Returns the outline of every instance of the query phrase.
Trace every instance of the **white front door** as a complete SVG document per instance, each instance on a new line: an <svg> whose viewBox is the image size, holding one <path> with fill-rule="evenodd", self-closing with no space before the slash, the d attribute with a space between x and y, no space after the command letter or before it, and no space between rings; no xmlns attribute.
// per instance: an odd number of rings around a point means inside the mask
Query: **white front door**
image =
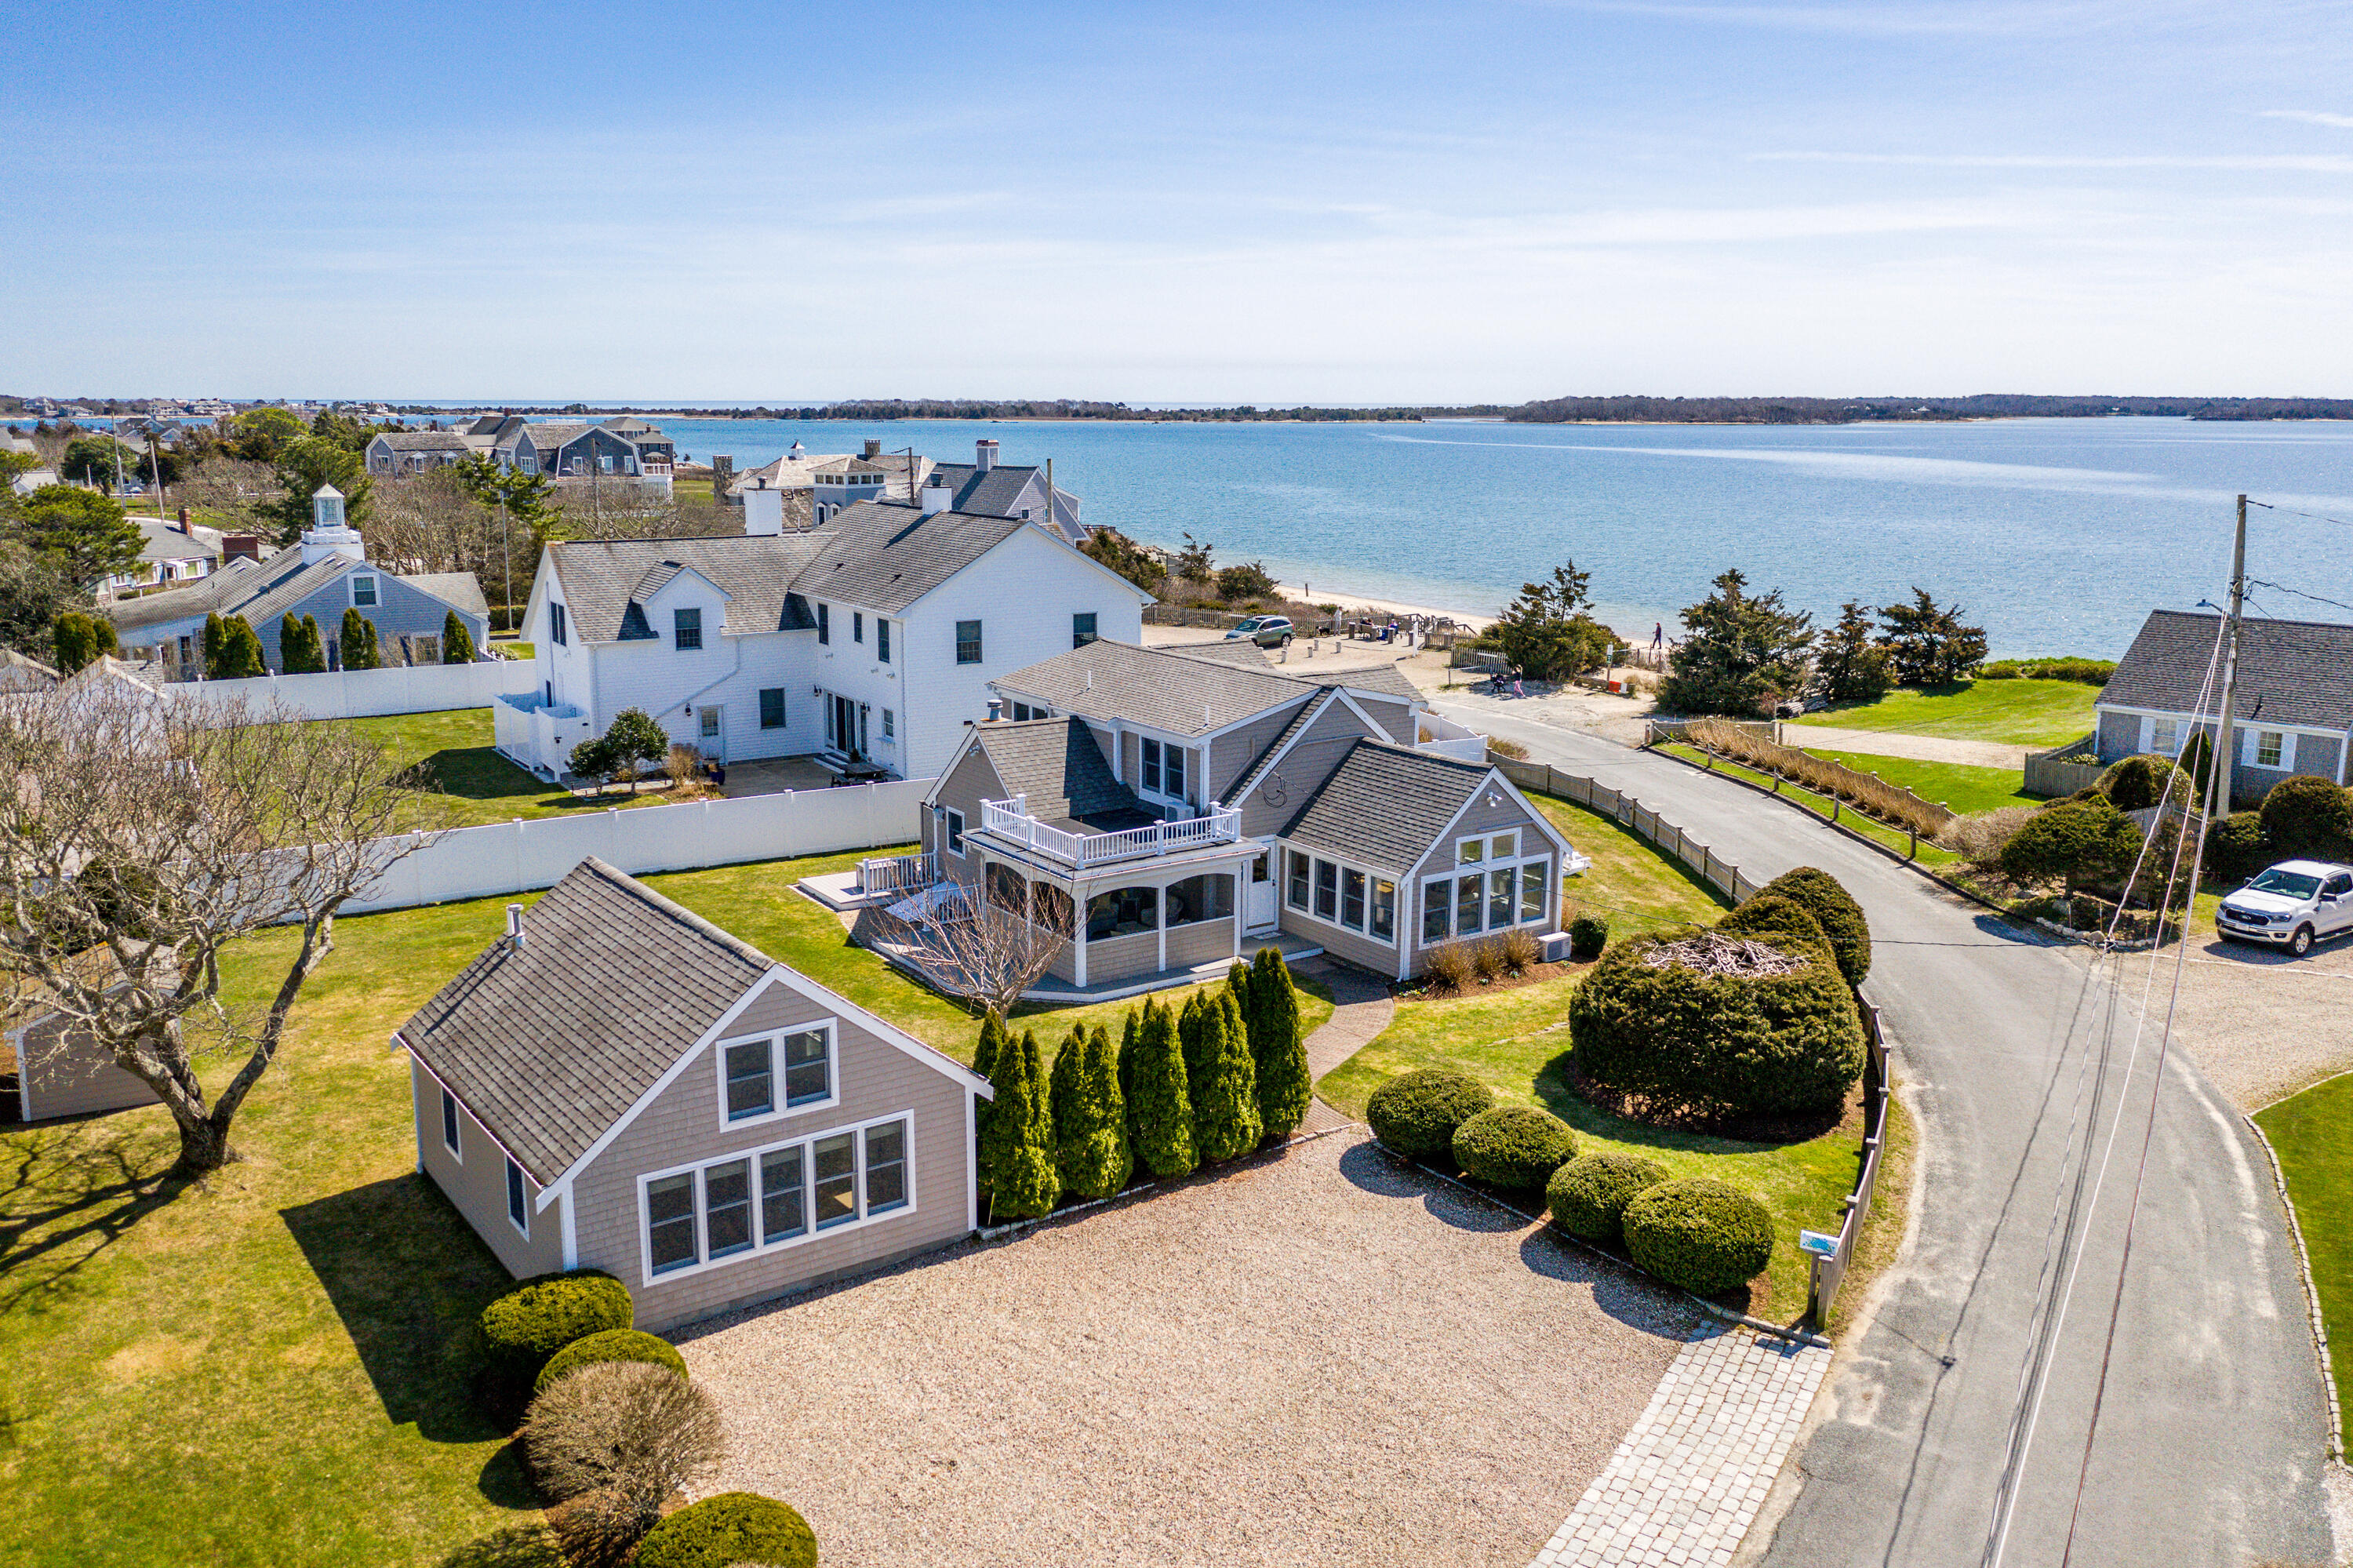
<svg viewBox="0 0 2353 1568"><path fill-rule="evenodd" d="M1279 912L1272 857L1275 852L1270 843L1251 863L1245 885L1245 929L1254 933L1272 930L1278 925Z"/></svg>
<svg viewBox="0 0 2353 1568"><path fill-rule="evenodd" d="M698 709L698 748L705 758L725 762L723 746L723 706L706 704Z"/></svg>

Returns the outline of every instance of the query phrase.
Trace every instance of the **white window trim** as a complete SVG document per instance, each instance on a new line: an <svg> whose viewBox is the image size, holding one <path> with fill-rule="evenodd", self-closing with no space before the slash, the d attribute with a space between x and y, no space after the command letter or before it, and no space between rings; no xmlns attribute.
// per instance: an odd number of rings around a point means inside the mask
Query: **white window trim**
<svg viewBox="0 0 2353 1568"><path fill-rule="evenodd" d="M530 1238L529 1219L533 1207L529 1176L510 1153L506 1160L506 1171L501 1192L502 1204L510 1223L525 1240ZM520 1221L515 1218L513 1198L518 1176L522 1185L523 1218Z"/></svg>
<svg viewBox="0 0 2353 1568"><path fill-rule="evenodd" d="M1417 891L1437 883L1453 884L1465 876L1476 874L1483 879L1481 904L1482 917L1493 891L1484 879L1493 871L1507 869L1514 874L1513 919L1507 926L1483 925L1478 932L1463 933L1453 929L1455 911L1459 908L1459 895L1449 889L1449 935L1440 938L1425 938L1419 934L1423 905L1417 899L1413 906L1417 947L1426 949L1450 942L1544 923L1556 908L1559 895L1556 872L1554 885L1547 886L1545 909L1533 918L1520 916L1520 869L1535 862L1558 862L1548 845L1546 853L1516 855L1509 859L1477 862L1468 866L1459 863L1442 872L1420 877ZM1521 830L1525 845L1526 830ZM1479 836L1492 839L1493 834Z"/></svg>
<svg viewBox="0 0 2353 1568"><path fill-rule="evenodd" d="M445 1150L456 1163L462 1167L463 1162L462 1141L462 1127L466 1113L452 1092L445 1086L440 1087L442 1108L442 1141Z"/></svg>
<svg viewBox="0 0 2353 1568"><path fill-rule="evenodd" d="M349 599L351 608L383 608L382 576L375 571L353 572L349 576ZM373 598L364 605L358 598L358 587L364 579L371 586Z"/></svg>
<svg viewBox="0 0 2353 1568"><path fill-rule="evenodd" d="M2294 772L2295 763L2297 732L2283 726L2247 725L2241 726L2243 738L2242 765L2269 771ZM2258 760L2261 737L2268 733L2281 736L2281 755L2278 763L2264 763Z"/></svg>
<svg viewBox="0 0 2353 1568"><path fill-rule="evenodd" d="M641 1287L649 1288L903 1217L919 1212L915 1112L912 1107L843 1126L827 1128L639 1174L637 1179L637 1227L639 1245ZM751 1162L754 1245L716 1259L709 1256L703 1171L740 1161ZM807 1229L801 1234L770 1242L760 1237L758 1165L765 1155L797 1145L804 1146L803 1166L808 1210ZM698 1262L655 1273L651 1266L649 1189L653 1181L691 1173ZM859 1217L819 1230L814 1213L813 1143L845 1133L854 1134L852 1166ZM906 1198L900 1204L879 1213L866 1213L866 1132L895 1121L906 1125L904 1153Z"/></svg>
<svg viewBox="0 0 2353 1568"><path fill-rule="evenodd" d="M712 1050L718 1123L723 1130L766 1125L778 1120L836 1108L841 1101L839 1021L828 1018L818 1022L724 1038L715 1043ZM727 1114L726 1055L731 1047L765 1043L768 1046L773 1105L770 1111L731 1120ZM788 1107L784 1101L785 1075L781 1047L786 1034L807 1033L813 1029L822 1031L827 1038L828 1097Z"/></svg>
<svg viewBox="0 0 2353 1568"><path fill-rule="evenodd" d="M964 812L948 808L944 812L945 820L942 845L943 852L962 859L968 857L965 846L966 821Z"/></svg>
<svg viewBox="0 0 2353 1568"><path fill-rule="evenodd" d="M1280 908L1377 946L1396 948L1403 899L1398 895L1391 914L1391 933L1387 938L1373 933L1374 882L1388 882L1397 895L1407 879L1357 862L1341 860L1283 845L1283 853L1301 853L1309 861L1308 900L1304 906L1289 903L1286 860L1282 864L1287 877L1281 895ZM1366 877L1366 925L1361 928L1347 925L1340 916L1345 907L1345 875L1352 870ZM1316 885L1314 866L1320 862L1335 867L1335 917L1326 918L1314 912Z"/></svg>

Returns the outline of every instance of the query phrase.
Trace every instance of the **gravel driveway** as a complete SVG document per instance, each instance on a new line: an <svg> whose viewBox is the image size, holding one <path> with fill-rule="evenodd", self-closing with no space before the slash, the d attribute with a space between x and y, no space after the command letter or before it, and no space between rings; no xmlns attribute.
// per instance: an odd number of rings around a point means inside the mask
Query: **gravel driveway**
<svg viewBox="0 0 2353 1568"><path fill-rule="evenodd" d="M1548 1540L1640 1413L1694 1321L1686 1307L1490 1205L1397 1164L1354 1130L1294 1147L1285 1155L991 1244L967 1244L901 1269L774 1309L712 1320L681 1345L693 1373L726 1411L733 1457L712 1489L751 1489L791 1500L812 1520L827 1564L1493 1564L1522 1568Z"/></svg>
<svg viewBox="0 0 2353 1568"><path fill-rule="evenodd" d="M2256 1110L2319 1080L2353 1068L2353 937L2332 939L2299 960L2279 949L2221 941L2209 932L2193 938L2183 976L2176 1033L2213 1084L2242 1110ZM2161 1020L2173 971L2174 950L2163 950L2150 1004L2152 1022ZM2137 955L2126 967L2137 997L2147 956Z"/></svg>

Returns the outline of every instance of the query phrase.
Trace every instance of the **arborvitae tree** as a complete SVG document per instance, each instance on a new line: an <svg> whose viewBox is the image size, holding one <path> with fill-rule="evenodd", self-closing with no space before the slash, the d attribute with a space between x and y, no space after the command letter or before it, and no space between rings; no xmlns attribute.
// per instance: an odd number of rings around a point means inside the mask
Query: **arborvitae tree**
<svg viewBox="0 0 2353 1568"><path fill-rule="evenodd" d="M1314 1081L1303 1047L1296 993L1286 964L1276 948L1261 948L1254 958L1247 992L1250 1003L1245 1014L1255 1072L1257 1098L1264 1137L1285 1138L1303 1121L1312 1100Z"/></svg>
<svg viewBox="0 0 2353 1568"><path fill-rule="evenodd" d="M223 617L209 615L205 628L206 678L212 680L248 679L268 673L259 639L242 616Z"/></svg>
<svg viewBox="0 0 2353 1568"><path fill-rule="evenodd" d="M70 674L86 667L100 656L116 651L118 644L112 623L104 617L68 610L56 616L52 632L57 667L60 673Z"/></svg>
<svg viewBox="0 0 2353 1568"><path fill-rule="evenodd" d="M1262 1126L1257 1102L1254 1071L1240 1009L1231 992L1217 992L1198 999L1206 1071L1193 1081L1197 1152L1205 1163L1229 1160L1255 1149L1261 1140Z"/></svg>
<svg viewBox="0 0 2353 1568"><path fill-rule="evenodd" d="M1116 1064L1118 1086L1126 1110L1126 1132L1131 1147L1135 1145L1137 1135L1134 1114L1135 1100L1134 1069L1138 1049L1140 1030L1138 1009L1129 1009L1124 1015L1122 1039L1117 1052Z"/></svg>
<svg viewBox="0 0 2353 1568"><path fill-rule="evenodd" d="M1053 1110L1057 1163L1062 1187L1090 1199L1110 1196L1124 1186L1134 1164L1125 1129L1125 1106L1120 1089L1117 1062L1106 1032L1099 1026L1087 1035L1076 1029L1056 1062L1053 1075Z"/></svg>
<svg viewBox="0 0 2353 1568"><path fill-rule="evenodd" d="M1060 1183L1055 1162L1053 1127L1045 1073L1034 1033L1028 1032L998 1059L997 1110L985 1148L994 1145L994 1158L988 1160L992 1216L1031 1217L1050 1213L1060 1195Z"/></svg>
<svg viewBox="0 0 2353 1568"><path fill-rule="evenodd" d="M288 675L325 672L326 666L323 635L314 617L305 615L287 618L280 627L280 655L283 673Z"/></svg>
<svg viewBox="0 0 2353 1568"><path fill-rule="evenodd" d="M345 671L372 670L380 667L380 657L375 626L353 606L344 611L339 632L340 665Z"/></svg>
<svg viewBox="0 0 2353 1568"><path fill-rule="evenodd" d="M1175 1016L1166 1005L1148 1000L1144 1006L1131 1071L1132 1090L1129 1104L1135 1131L1134 1155L1156 1176L1165 1179L1186 1176L1198 1165L1193 1137L1193 1118L1185 1063Z"/></svg>
<svg viewBox="0 0 2353 1568"><path fill-rule="evenodd" d="M207 614L201 636L200 651L206 679L217 679L225 652L227 632L225 620L216 612Z"/></svg>
<svg viewBox="0 0 2353 1568"><path fill-rule="evenodd" d="M475 661L476 652L469 629L453 609L446 614L442 641L442 662L446 664L467 664Z"/></svg>
<svg viewBox="0 0 2353 1568"><path fill-rule="evenodd" d="M991 1008L984 1018L971 1064L974 1073L996 1086L997 1065L1008 1049L1008 1033L1002 1018ZM987 1147L988 1131L997 1107L993 1100L975 1098L976 1161L976 1184L985 1198L988 1190L987 1165L978 1151Z"/></svg>

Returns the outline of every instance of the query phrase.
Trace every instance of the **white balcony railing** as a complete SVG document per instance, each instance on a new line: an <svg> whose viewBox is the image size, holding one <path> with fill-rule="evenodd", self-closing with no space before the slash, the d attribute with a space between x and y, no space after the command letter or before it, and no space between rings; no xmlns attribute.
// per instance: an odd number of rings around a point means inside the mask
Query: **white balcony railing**
<svg viewBox="0 0 2353 1568"><path fill-rule="evenodd" d="M1030 817L1021 798L1009 800L983 802L983 832L1024 845L1079 869L1112 863L1237 842L1240 836L1240 810L1214 805L1201 817L1108 832L1074 833Z"/></svg>
<svg viewBox="0 0 2353 1568"><path fill-rule="evenodd" d="M923 890L941 881L936 853L927 852L916 854L867 858L859 862L860 887L868 895L881 895Z"/></svg>

